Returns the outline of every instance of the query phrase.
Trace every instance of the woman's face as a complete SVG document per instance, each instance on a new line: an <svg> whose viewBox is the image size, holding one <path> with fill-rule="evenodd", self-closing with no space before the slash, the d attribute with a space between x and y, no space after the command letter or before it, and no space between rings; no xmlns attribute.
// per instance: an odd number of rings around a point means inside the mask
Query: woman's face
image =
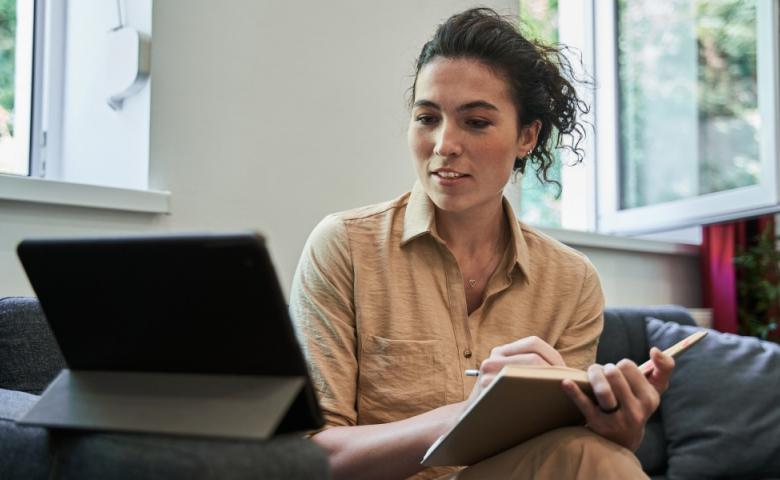
<svg viewBox="0 0 780 480"><path fill-rule="evenodd" d="M425 191L438 208L447 212L464 213L499 205L503 190L511 174L516 157L523 157L535 144L538 132L538 121L518 130L518 112L513 102L507 82L478 60L437 58L422 67L416 81L414 102L408 132L408 140L415 162L416 171Z"/></svg>

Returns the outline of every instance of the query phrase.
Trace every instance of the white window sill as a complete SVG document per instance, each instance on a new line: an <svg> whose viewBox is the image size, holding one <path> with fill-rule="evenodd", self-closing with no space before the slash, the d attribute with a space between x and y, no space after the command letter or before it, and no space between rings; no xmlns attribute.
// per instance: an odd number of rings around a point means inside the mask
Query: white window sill
<svg viewBox="0 0 780 480"><path fill-rule="evenodd" d="M114 210L162 214L170 213L170 192L151 190L139 190L91 185L41 179L11 175L0 174L0 200L4 200L83 207Z"/></svg>
<svg viewBox="0 0 780 480"><path fill-rule="evenodd" d="M633 238L570 230L550 228L540 228L542 232L573 248L582 247L649 253L688 256L699 256L699 247L694 245Z"/></svg>

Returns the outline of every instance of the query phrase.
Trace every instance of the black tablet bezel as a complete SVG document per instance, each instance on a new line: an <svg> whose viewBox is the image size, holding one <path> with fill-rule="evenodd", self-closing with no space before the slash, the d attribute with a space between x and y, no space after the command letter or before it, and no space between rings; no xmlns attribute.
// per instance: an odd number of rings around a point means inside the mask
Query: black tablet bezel
<svg viewBox="0 0 780 480"><path fill-rule="evenodd" d="M323 420L310 379L308 369L289 316L287 306L263 237L253 233L223 234L158 235L104 238L70 238L25 240L18 245L17 252L70 369L81 370L248 375L285 375L306 377L306 387L280 426L280 432L321 428Z"/></svg>

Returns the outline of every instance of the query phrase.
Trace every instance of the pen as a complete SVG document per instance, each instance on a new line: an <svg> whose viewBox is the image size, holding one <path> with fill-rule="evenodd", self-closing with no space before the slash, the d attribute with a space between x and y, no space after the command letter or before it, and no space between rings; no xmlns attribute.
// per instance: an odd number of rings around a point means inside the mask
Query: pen
<svg viewBox="0 0 780 480"><path fill-rule="evenodd" d="M674 357L686 350L707 335L707 330L701 330L689 336L663 351L664 354ZM639 367L642 373L647 376L653 372L654 366L652 360L648 360Z"/></svg>
<svg viewBox="0 0 780 480"><path fill-rule="evenodd" d="M695 333L687 337L681 341L666 349L663 353L670 356L674 357L696 343L707 334L706 329ZM646 376L652 373L654 365L651 359L639 366L640 371ZM464 373L467 376L479 376L479 369L466 369Z"/></svg>

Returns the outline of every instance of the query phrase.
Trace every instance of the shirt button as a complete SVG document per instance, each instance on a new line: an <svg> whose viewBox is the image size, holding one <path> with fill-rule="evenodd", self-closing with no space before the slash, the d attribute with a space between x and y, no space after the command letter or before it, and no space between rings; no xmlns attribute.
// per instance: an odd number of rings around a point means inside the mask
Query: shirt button
<svg viewBox="0 0 780 480"><path fill-rule="evenodd" d="M472 354L472 352L468 349L463 352L463 356L468 359L469 358L471 358Z"/></svg>

